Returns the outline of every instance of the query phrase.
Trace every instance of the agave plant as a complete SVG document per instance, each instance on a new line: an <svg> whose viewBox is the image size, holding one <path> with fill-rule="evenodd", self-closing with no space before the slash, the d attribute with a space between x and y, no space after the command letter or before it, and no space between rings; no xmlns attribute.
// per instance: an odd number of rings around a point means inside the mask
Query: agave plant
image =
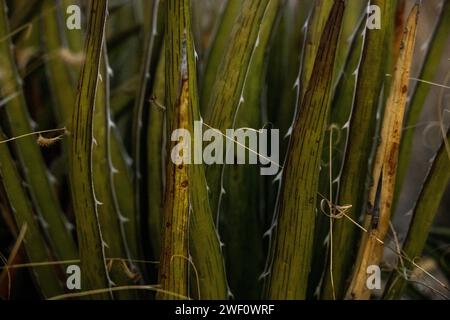
<svg viewBox="0 0 450 320"><path fill-rule="evenodd" d="M394 299L418 297L450 297L446 252L437 250L449 242L448 219L438 228L432 227L450 180L450 135L445 116L448 88L443 54L449 44L450 1L428 1L422 4L404 0L123 0L0 0L0 163L1 259L0 292L3 299L27 297L53 299ZM410 164L418 155L416 137L424 134L421 117L431 109L426 96L438 92L438 148L434 148L425 176L418 178L419 195L407 191L408 177L412 175ZM267 147L252 148L250 135L273 138ZM214 156L228 161L201 161L214 142ZM406 197L412 216L405 219L401 198ZM242 140L225 132L241 128ZM261 174L267 166L276 168L275 173ZM234 153L240 148L248 153L241 158ZM398 225L406 230L403 237L396 234ZM426 14L437 9L439 18ZM32 281L34 290L24 290Z"/></svg>

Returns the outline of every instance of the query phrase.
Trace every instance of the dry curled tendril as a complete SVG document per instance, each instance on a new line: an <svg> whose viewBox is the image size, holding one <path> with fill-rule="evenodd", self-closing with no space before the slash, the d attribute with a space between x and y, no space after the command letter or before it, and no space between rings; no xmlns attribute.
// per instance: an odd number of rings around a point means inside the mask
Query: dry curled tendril
<svg viewBox="0 0 450 320"><path fill-rule="evenodd" d="M324 198L321 202L320 206L322 213L329 217L336 219L340 219L344 217L348 211L352 208L352 205L340 205L334 204L329 200ZM329 212L327 212L327 210L325 206L324 205L326 204L329 210Z"/></svg>

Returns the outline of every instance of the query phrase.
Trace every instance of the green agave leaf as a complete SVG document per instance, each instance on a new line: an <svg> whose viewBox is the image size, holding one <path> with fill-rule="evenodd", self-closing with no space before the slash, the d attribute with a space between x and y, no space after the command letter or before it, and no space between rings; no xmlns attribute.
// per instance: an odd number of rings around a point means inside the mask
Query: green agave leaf
<svg viewBox="0 0 450 320"><path fill-rule="evenodd" d="M312 1L286 1L283 6L281 15L275 25L275 30L273 31L270 48L270 55L268 63L267 72L266 88L264 88L263 94L267 93L267 107L264 106L264 99L262 103L263 112L262 117L264 124L268 124L272 123L275 128L279 129L280 139L280 159L284 159L285 157L294 118L298 105L300 90L300 68L304 53L304 46L306 35L306 26ZM279 180L274 180L272 176L267 176L264 182L265 208L264 224L266 231L270 226L275 208L276 200L279 187Z"/></svg>
<svg viewBox="0 0 450 320"><path fill-rule="evenodd" d="M154 257L160 257L162 222L162 213L164 198L163 159L163 141L164 135L165 113L164 107L160 105L160 101L165 101L165 56L161 55L157 68L155 81L152 95L155 100L150 106L148 123L147 144L147 155L148 185L150 190L148 194L147 199L149 209L148 216L149 235Z"/></svg>
<svg viewBox="0 0 450 320"><path fill-rule="evenodd" d="M105 289L111 286L105 259L105 245L102 235L98 212L99 203L94 193L92 156L94 141L93 133L94 111L98 86L107 11L108 0L100 0L92 3L91 12L88 23L85 50L85 62L80 74L79 85L75 106L73 109L70 130L70 139L71 147L69 159L72 200L76 219L81 265L83 290ZM110 298L112 293L95 294L95 298Z"/></svg>
<svg viewBox="0 0 450 320"><path fill-rule="evenodd" d="M119 220L124 233L125 243L131 258L136 259L141 256L140 232L137 215L135 207L132 178L131 165L131 160L126 151L118 131L110 118L110 155L111 167L108 173L112 173L111 182L113 186L112 191L117 200L119 216Z"/></svg>
<svg viewBox="0 0 450 320"><path fill-rule="evenodd" d="M106 49L104 46L99 71L100 79L97 85L97 92L95 98L95 107L92 122L92 132L94 143L92 150L92 176L95 198L101 204L97 206L97 213L103 242L105 246L104 253L106 258L117 259L126 259L130 257L128 249L124 241L125 237L125 231L121 219L121 215L117 195L114 189L114 171L111 154L111 139L109 105L109 77L107 69L108 63ZM111 280L117 285L125 285L133 283L133 278L128 277L125 268L126 264L120 263L120 260L111 260L108 269ZM129 291L122 291L114 294L117 298L124 299L130 299L133 297Z"/></svg>
<svg viewBox="0 0 450 320"><path fill-rule="evenodd" d="M335 90L331 108L331 112L329 125L325 134L321 168L319 183L319 190L320 194L317 206L322 214L318 214L316 218L316 225L313 261L309 289L311 297L317 293L316 289L319 284L323 274L324 269L327 263L329 245L326 238L330 230L330 224L329 217L323 214L322 210L328 213L327 206L325 201L331 199L335 202L337 189L339 182L345 148L347 140L348 130L347 124L350 118L357 77L355 71L358 67L360 61L364 39L362 33L366 25L365 19L361 19L359 25L354 32L352 44L343 70L340 76ZM330 178L330 147L331 149L331 172L332 176ZM332 193L330 196L330 183L332 183Z"/></svg>
<svg viewBox="0 0 450 320"><path fill-rule="evenodd" d="M267 71L267 76L268 90L267 94L268 104L266 117L270 121L280 130L280 136L285 138L289 130L292 124L296 105L299 80L298 81L301 61L303 57L303 53L299 53L299 49L304 47L306 25L308 17L308 11L312 1L293 1L295 2L283 4L281 16L275 25L276 29L273 32L270 49L269 67ZM284 139L280 148L283 157L285 153L288 139ZM272 213L273 209L268 211Z"/></svg>
<svg viewBox="0 0 450 320"><path fill-rule="evenodd" d="M112 89L125 82L137 72L140 68L140 59L142 51L143 43L139 36L139 32L141 27L138 17L139 12L136 8L138 0L127 3L121 2L117 2L117 4L111 3L106 33L107 37L108 53L111 66L117 66L114 70L114 77L111 78L111 83Z"/></svg>
<svg viewBox="0 0 450 320"><path fill-rule="evenodd" d="M260 299L261 283L258 279L264 268L263 247L264 220L261 215L261 201L263 190L262 185L263 177L259 175L259 167L254 165L224 166L224 177L223 186L226 192L222 197L223 201L220 216L220 233L224 246L223 250L226 263L226 268L231 292L236 299ZM261 24L258 46L255 50L248 73L243 95L245 100L237 111L235 128L252 128L256 130L262 127L261 122L261 102L266 70L265 65L268 59L267 54L272 31L283 1L273 0L268 5L266 13Z"/></svg>
<svg viewBox="0 0 450 320"><path fill-rule="evenodd" d="M385 65L386 55L390 52L385 47L390 30L389 25L395 9L392 1L386 0L373 0L370 4L379 6L381 10L381 23L383 27L379 30L366 29L362 55L358 71L356 89L353 104L352 115L350 120L348 137L341 177L337 204L341 206L352 205L347 215L356 221L364 208L368 184L368 178L370 170L370 158L374 145L373 141L376 135L376 114L385 72ZM333 299L334 293L339 300L345 292L346 280L350 272L354 257L358 231L352 223L346 219L335 220L332 239L334 248L332 257L334 278L334 291L331 279L329 266L327 266L323 284L322 299Z"/></svg>
<svg viewBox="0 0 450 320"><path fill-rule="evenodd" d="M450 157L448 147L450 140L450 129L446 136L447 143L443 142L436 155L423 185L417 201L413 210L413 215L405 241L402 248L402 254L413 261L416 261L416 257L420 257L424 248L435 217L444 194L450 182ZM407 280L400 274L396 272L392 272L386 286L383 299L387 299L396 300L401 298L403 293L407 286ZM405 267L408 271L416 267L409 261L405 261Z"/></svg>
<svg viewBox="0 0 450 320"><path fill-rule="evenodd" d="M195 268L193 274L192 290L195 297L199 299L225 299L228 295L219 242L214 226L208 200L206 183L204 170L202 165L173 164L169 157L166 167L166 185L164 209L162 245L159 275L159 281L165 293L158 293L157 298L174 298L189 295L188 280L188 264L191 260L189 252L192 256L192 264ZM171 0L167 2L166 13L167 23L166 36L166 101L168 138L173 130L183 128L193 133L194 121L200 121L196 76L195 51L191 33L190 4L188 0L179 1ZM175 143L168 139L167 147L168 155ZM179 143L189 143L185 141Z"/></svg>
<svg viewBox="0 0 450 320"><path fill-rule="evenodd" d="M241 9L232 29L228 44L225 50L213 84L207 106L205 110L206 114L205 119L207 124L212 127L217 129L221 132L233 127L233 120L236 112L244 100L242 96L245 82L247 76L254 50L257 46L257 41L263 19L269 0L243 0ZM222 190L221 185L221 164L207 167L206 173L210 190L211 206L212 212L216 213L219 207L219 201Z"/></svg>
<svg viewBox="0 0 450 320"><path fill-rule="evenodd" d="M45 232L48 236L56 257L63 260L69 260L77 257L75 244L66 226L66 220L58 200L42 155L34 137L30 136L15 140L13 145L17 154L21 169L29 186L29 191L37 213L46 224ZM2 112L7 120L10 136L19 136L33 131L21 83L11 50L12 46L9 37L9 29L7 21L5 2L0 3L1 8L0 19L0 38L5 40L0 42L0 67L3 75L1 81L1 97L8 101L2 108Z"/></svg>
<svg viewBox="0 0 450 320"><path fill-rule="evenodd" d="M119 85L111 91L111 108L112 118L117 121L125 116L127 116L134 102L135 94L135 89L138 84L139 80L139 74L136 74L120 85Z"/></svg>
<svg viewBox="0 0 450 320"><path fill-rule="evenodd" d="M278 206L276 228L274 232L270 251L267 289L266 297L270 299L304 299L306 295L313 246L316 204L323 142L329 111L335 58L345 5L344 1L336 0L334 3L323 31L308 88L302 101L300 110L294 126L287 157L284 166Z"/></svg>
<svg viewBox="0 0 450 320"><path fill-rule="evenodd" d="M0 176L10 205L14 214L15 223L19 229L26 225L26 229L24 239L24 246L29 263L44 262L51 261L52 259L45 242L45 238L39 227L30 202L23 186L22 180L6 143L1 143L6 137L0 129ZM63 293L64 291L55 271L54 267L35 267L31 268L32 274L40 291L45 298L49 298Z"/></svg>
<svg viewBox="0 0 450 320"><path fill-rule="evenodd" d="M210 99L217 74L226 49L229 44L229 42L234 24L242 8L242 1L235 1L231 0L226 2L225 7L222 14L210 48L206 58L206 65L202 80L201 78L201 96L200 105L202 113L205 113L207 107Z"/></svg>
<svg viewBox="0 0 450 320"><path fill-rule="evenodd" d="M104 87L107 82L109 87L109 77L105 65L101 70L102 79L106 82L100 82L97 98L97 106L94 118L94 137L98 143L93 156L94 171L103 173L94 177L96 190L101 201L104 205L100 210L107 213L101 216L110 216L112 222L102 223L102 229L109 228L110 232L105 231L105 241L109 244L116 241L116 246L110 245L118 250L111 250L115 253L107 256L113 258L125 258L129 257L123 250L127 247L134 258L138 258L137 231L137 225L132 194L133 188L129 171L129 167L126 163L127 156L114 124L109 115L109 88ZM72 31L60 32L59 23L62 17L59 8L53 8L54 2L49 0L43 3L43 38L46 49L53 56L46 64L47 75L53 97L55 113L61 126L65 126L69 124L77 89L75 85L74 75L79 74L80 64L70 60L66 55L76 54L76 48L63 46L68 34L72 35L72 43L83 43L83 36L81 31ZM122 244L123 240L119 236L125 233L126 242Z"/></svg>
<svg viewBox="0 0 450 320"><path fill-rule="evenodd" d="M64 33L60 34L60 19L61 15L60 8L54 8L54 1L50 0L44 0L42 6L42 21L41 25L42 31L42 37L45 49L51 57L46 64L46 74L49 81L54 102L53 104L54 112L59 123L63 126L67 126L70 120L71 112L74 102L76 90L75 77L71 74L71 70L79 69L78 65L71 65L64 60L63 56L67 51L64 50L63 41ZM80 36L78 41L82 41Z"/></svg>
<svg viewBox="0 0 450 320"><path fill-rule="evenodd" d="M151 95L155 80L154 77L161 52L164 31L165 19L165 1L152 1L151 12L147 13L152 21L152 28L144 35L145 39L142 60L139 71L139 85L136 90L136 97L133 109L132 118L132 144L133 171L134 177L134 198L137 217L145 217L148 213L148 200L143 196L147 190L155 187L151 185L147 186L146 157L148 152L145 152L146 138L150 129L148 121L151 108L155 108L150 104Z"/></svg>
<svg viewBox="0 0 450 320"><path fill-rule="evenodd" d="M307 29L302 68L300 76L301 97L303 97L307 89L310 80L321 39L323 31L333 5L333 1L323 0L317 0L313 2L313 7L312 12L307 24Z"/></svg>
<svg viewBox="0 0 450 320"><path fill-rule="evenodd" d="M354 33L361 31L358 27L361 23L361 15L367 10L368 0L357 1L348 1L347 5L348 7L345 13L343 26L341 38L339 43L338 52L336 60L336 67L334 71L336 82L338 82L341 76L341 72L345 66L349 58L348 56L350 52L355 35L356 36L361 35Z"/></svg>

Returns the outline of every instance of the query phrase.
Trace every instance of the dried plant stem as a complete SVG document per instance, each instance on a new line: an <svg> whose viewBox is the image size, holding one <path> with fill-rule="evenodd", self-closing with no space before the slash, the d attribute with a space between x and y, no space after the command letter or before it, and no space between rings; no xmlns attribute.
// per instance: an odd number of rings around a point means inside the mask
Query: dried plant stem
<svg viewBox="0 0 450 320"><path fill-rule="evenodd" d="M374 183L370 190L369 199L369 211L365 217L365 228L371 231L363 236L351 283L347 293L347 298L356 299L369 299L372 291L366 286L367 272L367 267L371 265L378 265L381 259L384 247L380 240L384 241L388 231L392 210L398 161L398 154L404 114L406 106L410 70L413 58L419 12L419 5L415 4L406 22L402 43L395 69L395 73L385 111L381 132L381 142L377 150L373 172L373 179Z"/></svg>

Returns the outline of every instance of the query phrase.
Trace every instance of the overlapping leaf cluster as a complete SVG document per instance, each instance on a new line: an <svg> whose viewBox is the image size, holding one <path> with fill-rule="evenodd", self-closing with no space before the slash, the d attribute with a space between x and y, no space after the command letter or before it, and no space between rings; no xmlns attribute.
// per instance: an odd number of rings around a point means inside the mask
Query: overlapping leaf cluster
<svg viewBox="0 0 450 320"><path fill-rule="evenodd" d="M24 278L23 269L13 265L28 263L37 294L44 298L155 299L262 299L369 299L373 293L366 288L367 266L381 264L384 251L391 250L401 259L388 274L383 298L394 299L404 296L410 274L419 267L444 297L449 294L446 285L416 263L423 251L438 208L450 180L449 136L448 132L431 164L417 200L404 244L391 247L389 229L412 155L414 130L403 130L403 126L416 128L449 35L450 1L444 0L419 76L426 81L411 87L411 66L416 62L415 45L420 27L420 3L407 6L400 0L347 1L343 0L198 0L78 0L0 0L0 172L1 250L9 255L0 277L0 293L3 298L21 294L19 281ZM223 132L228 128L279 129L281 133L279 173L275 176L261 176L255 165L173 164L170 155L175 143L170 136L175 129L186 129L194 135L194 121ZM81 266L82 290L71 291L66 287L66 266L74 264ZM81 9L82 29L66 28L67 7L75 4ZM368 28L366 22L379 13L381 29Z"/></svg>

